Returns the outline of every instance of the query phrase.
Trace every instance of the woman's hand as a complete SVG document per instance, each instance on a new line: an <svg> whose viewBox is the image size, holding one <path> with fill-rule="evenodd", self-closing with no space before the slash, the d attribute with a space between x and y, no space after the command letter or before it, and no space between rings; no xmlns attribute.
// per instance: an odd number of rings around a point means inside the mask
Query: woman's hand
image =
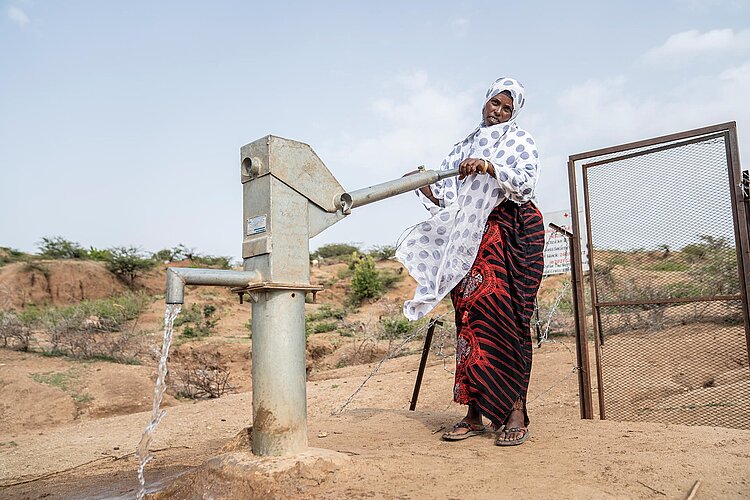
<svg viewBox="0 0 750 500"><path fill-rule="evenodd" d="M474 174L487 174L495 176L495 171L494 166L490 161L472 158L469 158L460 163L459 170L459 179L463 179L468 176Z"/></svg>

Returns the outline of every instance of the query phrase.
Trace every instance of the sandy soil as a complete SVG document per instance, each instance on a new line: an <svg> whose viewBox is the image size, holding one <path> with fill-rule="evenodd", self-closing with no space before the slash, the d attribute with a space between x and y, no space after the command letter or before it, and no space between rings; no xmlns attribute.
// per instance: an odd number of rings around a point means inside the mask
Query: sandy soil
<svg viewBox="0 0 750 500"><path fill-rule="evenodd" d="M438 360L430 362L416 412L407 411L418 361L417 355L388 360L342 413L333 415L370 372L371 366L346 367L326 380L308 382L310 445L349 454L350 462L324 480L293 495L298 498L378 497L383 498L540 498L682 498L697 479L703 480L698 498L742 498L750 495L750 431L679 425L580 420L572 355L565 344L546 344L536 352L530 397L532 438L522 447L506 449L494 446L490 435L449 444L438 439L441 431L461 417L461 408L450 402L451 375ZM25 429L0 435L0 478L3 498L103 498L134 494L136 463L132 453L147 418L146 412L56 426L45 431ZM157 433L153 449L159 450L146 471L151 487L164 487L169 480L219 453L222 446L241 430L251 424L251 394L246 392L210 401L172 407Z"/></svg>
<svg viewBox="0 0 750 500"><path fill-rule="evenodd" d="M417 353L387 360L340 412L388 350L388 342L370 342L368 355L357 358L369 364L350 364L363 350L363 336L343 337L336 331L311 335L308 340L308 430L310 446L339 452L347 458L340 468L300 474L272 486L265 498L684 498L697 479L702 481L697 498L750 498L750 431L717 427L580 419L573 342L563 337L534 350L534 366L529 396L532 437L523 447L497 448L490 434L452 443L440 441L440 433L461 418L464 409L451 402L452 361L430 356L416 412L407 411L419 361ZM133 498L137 484L134 451L149 415L156 362L128 365L97 361L83 362L0 349L0 498ZM165 489L180 476L184 479L204 462L236 448L237 436L251 425L251 344L246 326L250 307L220 289L191 289L187 294L188 303L217 305L220 334L199 342L177 341L171 358L175 367L198 351L221 356L230 368L237 393L202 402L166 398L167 413L158 430L152 447L156 457L145 470L150 492ZM347 328L363 333L374 330L380 317L392 314L412 288L407 278L383 298L346 317ZM315 279L329 283L318 302L340 303L346 290L337 265L315 270ZM157 300L136 322L153 345L158 345L163 305ZM718 352L714 368L724 374L713 382L718 389L736 382L727 363L719 361L726 353ZM681 381L696 391L706 390L706 372ZM45 377L62 374L64 383L44 384ZM238 498L234 496L206 496L194 491L191 498ZM321 304L308 304L308 312L319 310ZM420 344L409 344L407 352L418 351ZM397 271L397 263L384 264ZM689 328L679 334L690 336Z"/></svg>

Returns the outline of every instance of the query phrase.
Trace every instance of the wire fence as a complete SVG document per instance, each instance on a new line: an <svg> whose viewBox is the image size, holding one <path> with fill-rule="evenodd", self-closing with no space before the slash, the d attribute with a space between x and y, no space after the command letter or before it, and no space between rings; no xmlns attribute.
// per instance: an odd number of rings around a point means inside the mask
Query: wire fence
<svg viewBox="0 0 750 500"><path fill-rule="evenodd" d="M591 277L593 323L600 346L600 387L606 419L722 426L750 429L750 373L740 290L742 277L739 269L729 171L727 135L713 134L633 150L627 149L598 158L588 158L582 166L588 230L589 262L593 270Z"/></svg>

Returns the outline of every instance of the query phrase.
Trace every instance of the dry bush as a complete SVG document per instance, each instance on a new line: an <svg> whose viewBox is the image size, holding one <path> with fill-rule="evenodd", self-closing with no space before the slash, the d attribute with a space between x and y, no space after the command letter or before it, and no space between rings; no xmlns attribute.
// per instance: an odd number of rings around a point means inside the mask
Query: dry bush
<svg viewBox="0 0 750 500"><path fill-rule="evenodd" d="M33 330L15 313L13 311L0 313L0 341L3 347L8 347L23 351L28 351L33 338Z"/></svg>
<svg viewBox="0 0 750 500"><path fill-rule="evenodd" d="M223 361L219 353L212 354L196 352L192 352L174 372L175 376L171 380L173 388L178 396L194 399L218 398L225 394L236 392L236 388L229 383L231 373L227 365Z"/></svg>
<svg viewBox="0 0 750 500"><path fill-rule="evenodd" d="M137 363L144 349L142 336L134 331L121 331L126 321L136 318L146 307L150 298L142 294L126 294L120 297L82 302L77 304L60 308L30 306L19 312L0 312L0 346L26 351L30 350L32 345L45 354L69 356L78 359L101 359L124 363Z"/></svg>
<svg viewBox="0 0 750 500"><path fill-rule="evenodd" d="M336 363L336 368L369 363L380 359L386 351L385 349L379 346L377 332L372 332L368 324L358 322L345 325L344 330L346 330L351 341L341 345L338 351L340 357Z"/></svg>

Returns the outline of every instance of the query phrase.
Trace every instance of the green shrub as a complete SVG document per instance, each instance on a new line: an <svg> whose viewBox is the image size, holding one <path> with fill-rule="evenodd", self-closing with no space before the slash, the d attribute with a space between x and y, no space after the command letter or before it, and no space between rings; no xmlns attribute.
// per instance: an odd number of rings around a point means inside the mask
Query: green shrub
<svg viewBox="0 0 750 500"><path fill-rule="evenodd" d="M343 337L355 337L355 332L353 329L349 328L343 328L337 330L340 336Z"/></svg>
<svg viewBox="0 0 750 500"><path fill-rule="evenodd" d="M55 236L53 237L42 237L41 241L37 243L41 256L45 258L54 259L84 259L88 257L87 251L78 243L66 239L61 236Z"/></svg>
<svg viewBox="0 0 750 500"><path fill-rule="evenodd" d="M11 263L22 261L28 259L30 256L21 251L8 247L0 247L0 266L2 266Z"/></svg>
<svg viewBox="0 0 750 500"><path fill-rule="evenodd" d="M317 323L313 324L312 329L312 333L321 333L328 332L332 331L336 329L338 325L336 322L323 322L321 323Z"/></svg>
<svg viewBox="0 0 750 500"><path fill-rule="evenodd" d="M347 266L350 271L353 271L360 260L364 259L365 255L366 254L361 254L357 251L355 251L350 254L347 259L348 263L348 266Z"/></svg>
<svg viewBox="0 0 750 500"><path fill-rule="evenodd" d="M166 263L174 261L173 257L173 253L172 249L163 249L158 251L151 254L151 259L158 263Z"/></svg>
<svg viewBox="0 0 750 500"><path fill-rule="evenodd" d="M109 270L119 278L132 287L136 278L140 276L146 271L153 267L155 261L143 257L140 251L137 247L129 246L130 247L122 246L109 249L110 255L106 263Z"/></svg>
<svg viewBox="0 0 750 500"><path fill-rule="evenodd" d="M339 322L337 321L343 319L346 313L344 309L335 309L329 304L323 304L316 312L305 315L305 326L306 336L316 333L320 333L332 331L337 329ZM331 320L331 319L335 321L322 321L325 320Z"/></svg>
<svg viewBox="0 0 750 500"><path fill-rule="evenodd" d="M630 260L627 255L625 255L616 251L609 251L609 256L605 258L605 262L609 267L613 267L619 265L621 266L629 264Z"/></svg>
<svg viewBox="0 0 750 500"><path fill-rule="evenodd" d="M157 263L172 262L176 262L190 259L195 267L205 267L227 269L231 268L232 262L231 257L221 256L204 255L197 253L195 249L186 246L181 243L172 248L162 249L151 254L151 259Z"/></svg>
<svg viewBox="0 0 750 500"><path fill-rule="evenodd" d="M368 256L362 256L355 265L351 282L349 298L352 304L359 304L363 299L379 297L383 290L383 284L380 278L378 271L375 267L372 257Z"/></svg>
<svg viewBox="0 0 750 500"><path fill-rule="evenodd" d="M107 249L98 249L92 246L91 245L87 253L90 260L101 261L107 262L107 261L111 260L112 256L112 252Z"/></svg>
<svg viewBox="0 0 750 500"><path fill-rule="evenodd" d="M218 268L223 269L227 269L231 268L232 261L231 257L223 256L200 255L196 255L192 260L194 265L200 267Z"/></svg>
<svg viewBox="0 0 750 500"><path fill-rule="evenodd" d="M380 319L379 324L379 338L391 340L404 338L412 333L419 328L425 325L428 320L426 318L416 321L411 321L399 314L400 315L386 316Z"/></svg>
<svg viewBox="0 0 750 500"><path fill-rule="evenodd" d="M645 267L646 270L655 271L667 271L669 272L684 271L688 270L690 266L683 262L672 260L665 260L660 262L654 263Z"/></svg>
<svg viewBox="0 0 750 500"><path fill-rule="evenodd" d="M188 338L201 338L209 336L214 333L214 330L219 320L214 317L216 310L215 306L208 304L204 305L202 309L193 303L190 308L184 311L175 318L174 325L176 327L183 326L182 336Z"/></svg>
<svg viewBox="0 0 750 500"><path fill-rule="evenodd" d="M395 257L396 251L396 247L392 245L385 245L383 246L376 246L371 249L368 253L376 260L386 260L391 259Z"/></svg>
<svg viewBox="0 0 750 500"><path fill-rule="evenodd" d="M389 270L381 270L379 273L382 284L384 289L389 289L393 287L397 283L403 280L405 275Z"/></svg>
<svg viewBox="0 0 750 500"><path fill-rule="evenodd" d="M359 248L353 245L340 243L331 243L319 247L316 251L311 254L311 259L324 258L324 259L343 258L349 256L354 252L358 252Z"/></svg>
<svg viewBox="0 0 750 500"><path fill-rule="evenodd" d="M181 243L174 247L160 250L152 254L152 259L161 262L175 262L188 259L192 260L196 254L195 249L187 247Z"/></svg>
<svg viewBox="0 0 750 500"><path fill-rule="evenodd" d="M307 319L311 321L317 321L326 319L333 318L340 320L344 318L346 313L344 309L335 309L329 304L322 304L318 310L314 313L307 315Z"/></svg>
<svg viewBox="0 0 750 500"><path fill-rule="evenodd" d="M704 288L704 294L727 295L738 293L739 289L739 275L735 248L723 237L713 237L709 235L699 235L701 243L687 246L682 251L697 254L693 261L692 274L699 276Z"/></svg>

